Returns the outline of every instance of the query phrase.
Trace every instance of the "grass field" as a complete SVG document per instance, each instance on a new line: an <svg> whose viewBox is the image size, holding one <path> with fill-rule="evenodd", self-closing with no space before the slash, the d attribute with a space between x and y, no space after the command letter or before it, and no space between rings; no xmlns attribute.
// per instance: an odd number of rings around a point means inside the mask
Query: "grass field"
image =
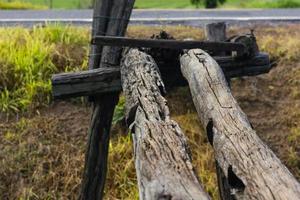
<svg viewBox="0 0 300 200"><path fill-rule="evenodd" d="M15 28L0 28L0 199L76 199L80 187L81 175L83 168L86 137L90 115L90 108L83 105L80 101L74 100L66 102L52 102L51 97L50 77L54 73L81 70L87 68L88 48L90 33L86 28L57 26L37 27L33 29ZM286 27L257 27L256 32L261 50L270 53L272 60L278 65L268 74L255 77L235 79L232 83L233 93L236 98L260 136L275 152L300 181L300 81L300 26L288 26ZM193 163L197 173L209 194L216 200L218 196L213 152L199 123L188 88L184 87L169 92L167 98L172 116L180 125L187 136L192 152ZM134 165L131 137L126 134L126 128L116 120L114 120L110 150L108 176L104 199L113 200L119 199L130 200L138 199L138 193ZM203 30L195 28L178 26L180 27L130 27L127 34L131 37L142 38L148 38L162 29L166 30L178 39L190 38L203 39ZM228 35L232 35L238 32L250 32L246 29L230 28ZM119 117L124 105L124 100L122 97L115 119Z"/></svg>
<svg viewBox="0 0 300 200"><path fill-rule="evenodd" d="M20 3L4 4L6 5L0 3L0 8L8 9L16 7L17 8L39 8L37 6L43 6L62 9L76 9L87 8L91 7L91 0L52 0L52 5L50 0L18 0ZM226 4L219 6L222 8L291 8L300 7L300 0L249 0L245 1L241 0L227 0ZM181 8L195 8L195 6L190 3L190 0L136 0L135 8L176 8L178 9ZM25 2L31 4L26 4L22 6L20 2ZM7 2L7 0L0 0L0 2Z"/></svg>

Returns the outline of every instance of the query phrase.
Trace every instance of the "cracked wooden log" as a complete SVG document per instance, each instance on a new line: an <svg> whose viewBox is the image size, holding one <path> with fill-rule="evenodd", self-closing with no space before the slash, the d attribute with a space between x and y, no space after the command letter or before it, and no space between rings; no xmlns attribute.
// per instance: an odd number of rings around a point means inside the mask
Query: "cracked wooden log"
<svg viewBox="0 0 300 200"><path fill-rule="evenodd" d="M120 76L119 68L114 67L113 69L105 68L90 70L88 71L58 74L52 77L52 94L55 99L61 99L73 97L84 96L88 96L98 94L102 94L108 92L117 92L121 91L121 87ZM267 54L262 53L250 59L236 60L231 57L214 57L221 66L226 76L231 77L251 76L269 72L271 68L269 58ZM179 80L180 78L174 81L168 81L174 77L172 76L179 77L176 73L180 73L180 65L177 71L177 66L173 66L167 67L165 65L161 65L160 68L164 82L171 82L171 85L167 87L174 87L178 86L186 85L186 80Z"/></svg>
<svg viewBox="0 0 300 200"><path fill-rule="evenodd" d="M139 189L140 199L147 200L170 199L200 200L205 199L211 199L203 190L193 169L186 139L180 128L176 122L170 119L170 116L166 101L162 95L165 91L158 67L152 57L136 49L131 49L124 53L121 65L121 75L123 91L126 99L126 120L131 130L134 146L135 164L137 175Z"/></svg>
<svg viewBox="0 0 300 200"><path fill-rule="evenodd" d="M107 167L108 151L109 145L111 124L115 107L118 101L119 92L112 93L108 93L101 95L92 96L93 106L93 112L89 132L84 171L81 191L79 199L87 200L102 199L106 177ZM108 34L108 35L123 36L127 28L128 22L133 8L134 0L97 0L95 6L92 36ZM120 61L121 51L111 48L103 48L100 46L92 46L89 65L89 69L103 68L105 67L118 66Z"/></svg>
<svg viewBox="0 0 300 200"><path fill-rule="evenodd" d="M217 164L225 177L219 177L227 181L228 188L225 188L226 192L222 199L234 199L281 200L300 199L300 184L270 149L261 140L253 129L250 123L232 95L226 82L225 77L221 69L215 61L205 52L199 49L187 51L181 58L181 65L182 73L189 83L190 88L194 103L200 119L206 130L210 142L214 147Z"/></svg>

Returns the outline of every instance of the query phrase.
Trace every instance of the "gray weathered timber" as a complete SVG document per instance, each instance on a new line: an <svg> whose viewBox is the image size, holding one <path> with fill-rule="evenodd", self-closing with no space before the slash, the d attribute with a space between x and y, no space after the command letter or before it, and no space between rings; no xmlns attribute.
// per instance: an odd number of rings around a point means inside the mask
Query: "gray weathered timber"
<svg viewBox="0 0 300 200"><path fill-rule="evenodd" d="M112 92L118 92L121 90L120 73L120 68L100 68L94 70L86 71L75 73L66 73L54 75L52 79L52 88L53 94L52 94L54 98L61 98L59 99L67 98L83 96L87 96Z"/></svg>
<svg viewBox="0 0 300 200"><path fill-rule="evenodd" d="M231 199L280 200L300 199L300 185L289 171L269 148L260 139L252 128L250 123L232 95L226 82L225 77L221 69L215 61L205 52L199 49L187 51L181 58L182 73L189 83L194 103L201 121L206 129L209 140L215 151L215 157L220 168L228 181Z"/></svg>
<svg viewBox="0 0 300 200"><path fill-rule="evenodd" d="M122 85L126 101L126 117L133 136L135 161L140 197L141 200L175 199L194 200L199 200L210 199L208 195L205 193L196 176L193 169L186 139L180 128L176 122L170 119L170 115L166 100L161 93L165 93L164 89L164 85L161 79L159 70L155 62L152 57L136 49L130 49L123 57L121 65L121 71Z"/></svg>
<svg viewBox="0 0 300 200"><path fill-rule="evenodd" d="M227 37L226 36L226 26L225 22L220 22L218 23L206 24L205 31L206 39L214 41L225 41ZM218 161L215 162L218 182L218 186L220 198L223 200L234 200L232 196L231 195L230 187L227 178L223 172L218 163ZM227 74L225 74L226 80L229 88L230 88L231 84L231 76ZM240 70L243 66L241 66L236 69ZM223 69L222 69L224 73L227 71Z"/></svg>
<svg viewBox="0 0 300 200"><path fill-rule="evenodd" d="M110 131L112 119L115 107L118 101L119 92L114 93L99 95L93 97L93 110L92 119L89 131L89 136L86 154L86 157L82 187L80 198L85 200L89 199L93 200L96 199L102 199L106 176ZM100 35L114 35L119 36L125 33L132 10L134 2L134 0L98 0L101 5L100 8L107 8L108 10L98 9L97 11L98 5L94 12L95 19L93 20L106 19L107 27L101 30L101 24L96 27L95 33L100 33ZM96 56L97 63L93 59L89 64L91 69L109 67L109 66L100 62L104 58L109 58L115 67L119 65L120 53L111 54L111 48L107 49L103 48L100 59L98 50L102 49L102 47L97 47ZM115 20L115 16L122 16L123 20Z"/></svg>
<svg viewBox="0 0 300 200"><path fill-rule="evenodd" d="M98 69L80 72L67 73L55 75L52 78L53 95L54 99L60 99L72 97L89 96L97 94L101 94L107 92L117 92L121 91L121 86L120 79L119 68L115 68L111 69L107 68ZM269 58L267 54L262 53L250 59L245 59L237 60L232 57L214 57L226 75L231 78L236 77L248 76L252 76L269 72L271 68ZM174 71L176 66L170 66L170 68L162 68L159 70L167 70L170 74Z"/></svg>

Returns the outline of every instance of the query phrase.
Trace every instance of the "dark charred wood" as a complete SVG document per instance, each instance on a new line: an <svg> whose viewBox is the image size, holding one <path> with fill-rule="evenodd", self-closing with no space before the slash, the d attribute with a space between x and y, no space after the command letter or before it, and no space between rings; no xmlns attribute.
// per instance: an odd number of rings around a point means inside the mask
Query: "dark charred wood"
<svg viewBox="0 0 300 200"><path fill-rule="evenodd" d="M205 50L215 52L232 51L241 52L242 55L246 49L243 43L221 42L199 41L182 41L174 40L152 39L137 39L121 37L105 36L97 36L92 39L92 44L96 44L104 46L116 46L121 47L152 48L157 48L180 49L186 49L201 48Z"/></svg>
<svg viewBox="0 0 300 200"><path fill-rule="evenodd" d="M80 197L81 200L89 200L102 199L106 177L109 145L111 124L115 107L118 102L119 92L114 93L109 93L101 95L93 95L93 113L89 132L84 171L82 186ZM95 30L92 36L96 33L100 33L100 35L108 35L123 36L127 28L132 9L133 9L134 0L98 0L94 12L94 20L100 20L94 23ZM97 44L96 51L92 49L92 54L94 53L97 55L90 55L97 57L91 59L89 64L90 69L105 68L112 66L119 66L121 51L116 51L112 48L103 48ZM121 16L122 20L114 20ZM110 63L103 63L108 59ZM106 19L104 22L100 21ZM101 25L102 22L106 24ZM100 56L101 50L102 48L102 53Z"/></svg>
<svg viewBox="0 0 300 200"><path fill-rule="evenodd" d="M112 92L117 92L121 90L120 75L120 68L100 68L94 70L86 71L75 73L65 73L52 76L52 94L55 99L59 98L62 99L74 97L85 96L89 96L97 94L102 94Z"/></svg>

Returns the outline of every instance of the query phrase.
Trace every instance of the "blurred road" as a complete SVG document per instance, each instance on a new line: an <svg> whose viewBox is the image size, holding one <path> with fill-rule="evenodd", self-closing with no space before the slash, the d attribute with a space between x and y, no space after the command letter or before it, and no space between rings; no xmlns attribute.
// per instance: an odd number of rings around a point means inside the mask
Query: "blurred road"
<svg viewBox="0 0 300 200"><path fill-rule="evenodd" d="M183 9L179 10L134 10L130 23L132 24L155 25L179 25L202 26L207 23L217 21L226 21L228 24L245 25L261 23L273 24L296 23L300 23L300 9L288 9L248 10L186 10ZM45 10L41 11L31 10L0 10L0 26L15 26L13 25L31 26L36 24L53 23L62 23L78 25L90 25L92 21L92 10Z"/></svg>

